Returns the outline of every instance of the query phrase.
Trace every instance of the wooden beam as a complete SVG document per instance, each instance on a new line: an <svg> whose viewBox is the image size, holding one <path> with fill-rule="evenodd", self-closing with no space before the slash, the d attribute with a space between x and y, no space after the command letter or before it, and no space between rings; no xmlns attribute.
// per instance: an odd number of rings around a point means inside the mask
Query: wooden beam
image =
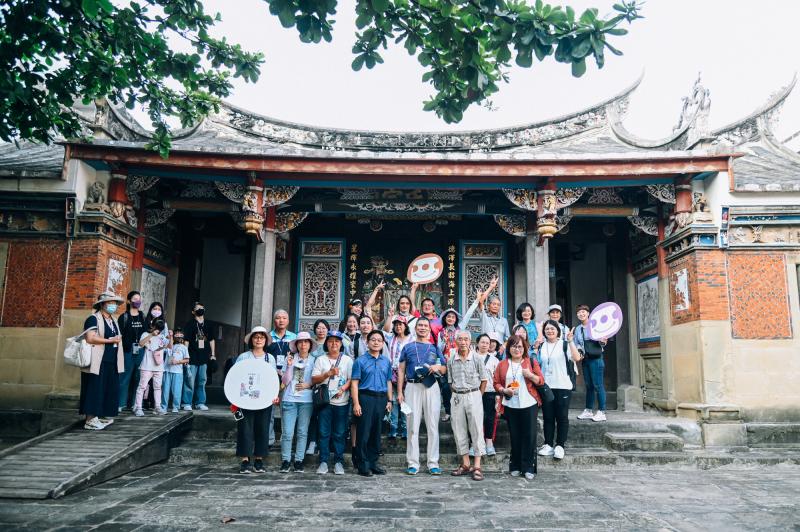
<svg viewBox="0 0 800 532"><path fill-rule="evenodd" d="M404 176L432 177L433 182L449 178L505 181L511 178L554 178L557 183L566 177L631 176L659 176L708 172L728 172L730 158L735 155L729 153L710 156L678 155L666 158L640 159L605 159L601 156L594 160L464 161L440 161L399 159L363 160L335 158L318 159L306 158L272 158L237 155L181 152L174 151L165 160L156 153L147 150L85 145L73 145L71 156L75 158L101 160L106 162L162 168L205 169L239 172L259 172L268 185L272 174L313 175L317 181L328 175L347 175L351 179L361 176L369 177Z"/></svg>

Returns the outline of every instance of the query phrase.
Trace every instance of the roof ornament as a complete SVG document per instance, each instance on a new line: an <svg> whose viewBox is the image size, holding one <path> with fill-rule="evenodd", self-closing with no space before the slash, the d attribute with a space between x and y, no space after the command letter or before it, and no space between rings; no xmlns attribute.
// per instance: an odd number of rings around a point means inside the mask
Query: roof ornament
<svg viewBox="0 0 800 532"><path fill-rule="evenodd" d="M689 130L687 147L690 147L700 140L710 136L710 131L708 125L708 118L711 104L710 95L710 91L702 85L701 72L698 76L694 83L690 96L682 98L682 106L681 115L678 123L673 130L675 132L685 129Z"/></svg>

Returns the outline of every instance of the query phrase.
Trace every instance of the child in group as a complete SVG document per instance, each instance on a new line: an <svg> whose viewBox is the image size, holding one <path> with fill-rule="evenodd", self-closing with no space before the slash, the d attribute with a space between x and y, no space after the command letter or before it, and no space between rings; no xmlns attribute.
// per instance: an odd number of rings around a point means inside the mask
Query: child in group
<svg viewBox="0 0 800 532"><path fill-rule="evenodd" d="M184 342L185 337L183 331L178 328L173 332L173 348L165 350L165 356L167 364L162 385L162 391L161 410L167 412L169 406L170 396L173 402L172 413L178 413L180 408L183 380L183 373L185 365L189 363L189 355L188 350Z"/></svg>
<svg viewBox="0 0 800 532"><path fill-rule="evenodd" d="M152 377L153 383L155 415L163 415L167 413L161 408L161 389L164 367L165 349L171 346L171 333L164 337L163 332L166 326L163 319L157 318L151 322L149 332L143 333L138 344L146 350L140 368L140 377L135 399L134 414L138 417L144 416L142 405L143 395Z"/></svg>

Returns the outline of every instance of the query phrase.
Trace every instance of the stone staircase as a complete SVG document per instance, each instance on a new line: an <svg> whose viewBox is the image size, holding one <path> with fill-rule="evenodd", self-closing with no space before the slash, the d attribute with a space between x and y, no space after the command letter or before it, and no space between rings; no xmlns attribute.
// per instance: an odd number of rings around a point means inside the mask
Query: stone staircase
<svg viewBox="0 0 800 532"><path fill-rule="evenodd" d="M696 422L682 418L664 416L652 413L608 412L608 422L580 421L576 419L579 410L570 411L570 429L565 459L558 461L548 457L539 457L538 464L541 470L587 470L647 467L684 468L744 467L800 463L800 453L783 452L774 445L765 445L747 452L730 452L703 449L701 428ZM171 449L168 461L175 464L234 467L237 462L235 455L236 423L228 411L216 408L208 412L197 412L192 420L192 426L181 444ZM484 458L484 470L500 472L507 469L509 440L505 422L500 420L495 442L498 455ZM443 468L453 467L459 462L449 421L439 424L440 438L440 462ZM393 446L384 436L381 463L393 470L405 469L405 440L399 440ZM763 427L753 428L753 438L772 443L777 439L791 440L793 434L786 434L775 427L770 433ZM278 429L278 439L266 461L269 468L278 468L280 461L279 439L281 434ZM423 427L420 437L421 463L425 463L426 434ZM317 457L306 456L306 472L315 472ZM538 443L542 444L541 416L539 420ZM351 460L347 449L346 461Z"/></svg>

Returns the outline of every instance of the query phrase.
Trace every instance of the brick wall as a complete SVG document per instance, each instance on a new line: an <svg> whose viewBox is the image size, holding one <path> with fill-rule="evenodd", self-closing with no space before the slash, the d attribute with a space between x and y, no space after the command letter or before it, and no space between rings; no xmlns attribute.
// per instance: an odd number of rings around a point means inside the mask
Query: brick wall
<svg viewBox="0 0 800 532"><path fill-rule="evenodd" d="M9 244L2 313L0 324L5 327L58 327L61 323L62 301L64 289L68 245L66 241L54 239L32 239L30 240L10 240Z"/></svg>
<svg viewBox="0 0 800 532"><path fill-rule="evenodd" d="M787 284L785 257L783 253L770 253L738 252L728 254L727 263L729 275L729 287L732 333L734 338L751 339L779 339L792 337L791 320Z"/></svg>
<svg viewBox="0 0 800 532"><path fill-rule="evenodd" d="M130 289L133 252L104 240L93 239L78 239L73 242L69 264L65 304L66 309L89 309L100 293L106 290L109 284L109 264L121 265L123 269L116 269L115 282L111 282L112 289L123 297Z"/></svg>
<svg viewBox="0 0 800 532"><path fill-rule="evenodd" d="M728 320L730 316L729 307L727 268L724 250L698 250L670 263L669 268L671 318L674 325L699 320Z"/></svg>

